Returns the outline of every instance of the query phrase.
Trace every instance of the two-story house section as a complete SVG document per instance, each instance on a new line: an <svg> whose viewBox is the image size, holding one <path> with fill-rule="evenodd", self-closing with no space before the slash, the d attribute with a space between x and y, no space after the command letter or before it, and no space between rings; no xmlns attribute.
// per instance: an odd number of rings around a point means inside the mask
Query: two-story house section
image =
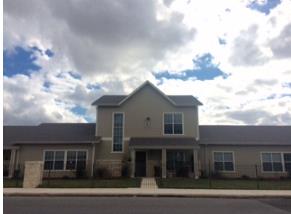
<svg viewBox="0 0 291 214"><path fill-rule="evenodd" d="M22 174L26 161L43 161L44 177L75 177L80 170L85 171L87 177L93 177L99 174L107 174L113 177L125 176L138 177L174 177L178 176L198 178L202 176L217 175L235 178L244 177L262 177L266 178L273 177L284 177L291 176L291 126L209 125L199 125L198 108L202 104L194 97L190 95L166 95L150 82L147 81L128 95L104 95L91 104L96 108L96 123L45 123L35 126L4 126L3 133L4 159L3 172L5 177L13 177L16 172Z"/></svg>
<svg viewBox="0 0 291 214"><path fill-rule="evenodd" d="M92 104L96 107L97 116L96 125L96 136L101 137L101 143L96 146L96 153L97 163L118 162L129 159L131 163L131 176L154 176L161 173L162 177L166 177L167 173L189 173L193 176L198 176L198 151L199 147L198 143L199 137L198 110L198 106L202 105L194 96L172 96L166 95L156 87L148 81L147 81L127 96L120 95L106 95L101 97ZM178 168L182 172L176 172Z"/></svg>

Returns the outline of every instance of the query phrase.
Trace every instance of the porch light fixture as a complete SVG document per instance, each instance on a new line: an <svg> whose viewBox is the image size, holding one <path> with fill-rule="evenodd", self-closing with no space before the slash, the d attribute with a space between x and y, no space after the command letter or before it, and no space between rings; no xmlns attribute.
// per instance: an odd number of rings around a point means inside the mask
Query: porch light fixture
<svg viewBox="0 0 291 214"><path fill-rule="evenodd" d="M145 127L150 127L151 125L151 118L150 117L146 117L144 123L145 123Z"/></svg>

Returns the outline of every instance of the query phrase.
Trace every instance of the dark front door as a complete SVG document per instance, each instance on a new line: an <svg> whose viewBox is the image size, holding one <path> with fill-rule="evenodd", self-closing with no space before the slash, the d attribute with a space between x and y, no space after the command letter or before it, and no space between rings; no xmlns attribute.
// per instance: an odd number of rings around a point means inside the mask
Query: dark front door
<svg viewBox="0 0 291 214"><path fill-rule="evenodd" d="M136 175L134 176L139 177L145 177L146 175L146 152L137 151L136 154L135 161L136 159L135 164L135 171Z"/></svg>

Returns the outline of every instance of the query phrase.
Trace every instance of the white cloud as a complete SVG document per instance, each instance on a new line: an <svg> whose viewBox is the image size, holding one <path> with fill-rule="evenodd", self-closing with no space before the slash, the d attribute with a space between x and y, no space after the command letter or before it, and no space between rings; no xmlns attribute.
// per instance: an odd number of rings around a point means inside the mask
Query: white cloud
<svg viewBox="0 0 291 214"><path fill-rule="evenodd" d="M17 124L21 125L32 124L38 124L42 122L69 122L67 121L76 122L84 122L85 120L81 117L76 116L69 110L69 106L62 102L57 102L58 96L51 93L46 92L43 88L42 81L38 77L34 77L30 78L24 75L18 75L13 78L4 77L4 102L3 106L4 114L4 124Z"/></svg>
<svg viewBox="0 0 291 214"><path fill-rule="evenodd" d="M38 123L44 121L84 121L84 118L73 113L70 108L79 105L86 109L94 120L94 111L90 106L91 102L102 94L121 94L128 93L146 80L158 83L152 72L156 73L167 70L174 73L193 68L193 58L209 52L214 58L214 64L218 64L220 69L230 75L226 78L218 77L212 80L203 81L191 79L185 81L165 79L159 87L169 94L192 94L199 97L204 104L200 112L201 124L290 124L291 103L290 98L290 87L285 87L291 83L290 62L290 30L291 18L290 13L291 1L284 0L267 15L246 7L251 0L239 1L226 0L220 1L207 0L199 1L172 1L166 0L141 2L132 0L118 1L79 1L31 1L4 0L4 48L10 50L17 45L24 46L36 46L42 49L52 49L55 54L53 58L38 57L37 63L42 66L42 71L30 77L17 76L4 78L4 118L6 123ZM83 78L77 80L70 75L69 71L79 72ZM98 84L101 89L88 89L87 84ZM45 81L50 83L49 89L42 88ZM222 37L227 44L222 45L217 41ZM35 111L34 117L28 116ZM21 91L16 96L15 91ZM263 5L266 1L260 1Z"/></svg>
<svg viewBox="0 0 291 214"><path fill-rule="evenodd" d="M279 36L271 40L270 45L273 53L275 57L280 58L291 58L291 23L287 25L286 25L282 31L281 32Z"/></svg>
<svg viewBox="0 0 291 214"><path fill-rule="evenodd" d="M71 68L91 77L99 76L108 73L112 73L118 76L120 68L124 68L129 69L130 73L134 72L134 65L138 65L149 69L156 61L161 60L168 51L173 51L182 45L194 36L195 30L186 28L181 22L183 16L175 12L171 13L168 20L162 20L158 21L156 17L157 4L153 1L138 2L134 0L127 0L122 2L105 0L94 2L88 0L84 1L31 1L30 3L17 0L4 1L4 35L6 47L19 42L32 43L37 43L42 46L50 46L54 52L58 53L58 57L64 57L69 61ZM122 69L122 72L126 73L126 69ZM32 5L30 8L26 5Z"/></svg>
<svg viewBox="0 0 291 214"><path fill-rule="evenodd" d="M238 66L242 65L243 66L252 66L259 65L263 64L267 62L267 57L263 55L256 43L257 31L258 27L257 25L253 25L249 27L247 31L242 31L239 37L237 37L234 41L233 47L232 50L232 54L229 59L232 65Z"/></svg>

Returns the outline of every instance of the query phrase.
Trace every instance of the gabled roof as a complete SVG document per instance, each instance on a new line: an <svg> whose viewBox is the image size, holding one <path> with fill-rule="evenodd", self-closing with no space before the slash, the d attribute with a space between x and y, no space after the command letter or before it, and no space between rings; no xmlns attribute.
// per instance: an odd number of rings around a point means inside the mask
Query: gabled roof
<svg viewBox="0 0 291 214"><path fill-rule="evenodd" d="M127 97L126 95L105 95L101 97L92 103L92 105L101 106L113 106L118 105L121 101Z"/></svg>
<svg viewBox="0 0 291 214"><path fill-rule="evenodd" d="M72 144L91 143L99 140L95 137L95 123L45 123L38 126L3 126L3 142L5 146L9 146L21 144Z"/></svg>
<svg viewBox="0 0 291 214"><path fill-rule="evenodd" d="M202 105L202 103L194 97L191 95L168 95L168 96L176 105L183 106L195 106Z"/></svg>
<svg viewBox="0 0 291 214"><path fill-rule="evenodd" d="M210 126L204 125L199 126L200 136L200 144L226 145L291 145L291 126L232 126L214 125Z"/></svg>
<svg viewBox="0 0 291 214"><path fill-rule="evenodd" d="M128 95L105 95L101 97L92 103L92 105L99 106L119 106L121 105L133 96L139 91L143 89L147 85L151 87L172 104L175 106L195 106L202 105L202 103L196 99L196 98L191 95L166 95L149 81L146 81L140 86L131 93Z"/></svg>

